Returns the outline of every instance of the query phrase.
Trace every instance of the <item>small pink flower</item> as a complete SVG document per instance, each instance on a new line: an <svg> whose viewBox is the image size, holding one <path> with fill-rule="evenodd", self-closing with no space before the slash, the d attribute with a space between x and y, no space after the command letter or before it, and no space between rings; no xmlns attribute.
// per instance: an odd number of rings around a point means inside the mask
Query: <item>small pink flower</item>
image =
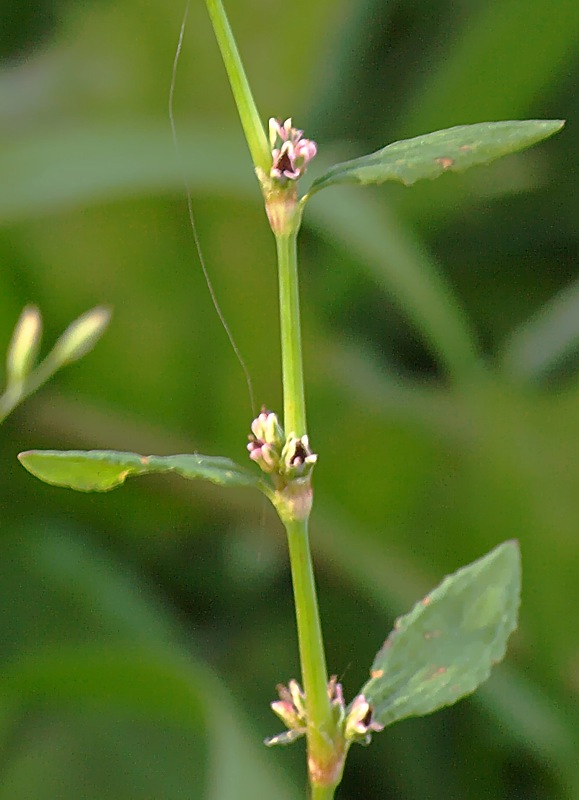
<svg viewBox="0 0 579 800"><path fill-rule="evenodd" d="M271 117L269 121L270 142L272 149L272 167L269 176L283 183L289 180L296 180L303 175L309 162L314 158L317 152L317 145L313 140L303 139L303 131L292 127L291 117L282 122ZM282 141L280 147L275 147L278 140Z"/></svg>
<svg viewBox="0 0 579 800"><path fill-rule="evenodd" d="M346 716L344 734L346 739L362 741L364 743L369 743L371 732L378 732L384 729L384 725L373 719L373 709L364 696L359 694L354 700L351 705Z"/></svg>
<svg viewBox="0 0 579 800"><path fill-rule="evenodd" d="M309 445L308 435L298 438L290 434L281 452L281 461L286 475L293 477L305 477L312 469L316 463L318 458L317 454L312 452Z"/></svg>

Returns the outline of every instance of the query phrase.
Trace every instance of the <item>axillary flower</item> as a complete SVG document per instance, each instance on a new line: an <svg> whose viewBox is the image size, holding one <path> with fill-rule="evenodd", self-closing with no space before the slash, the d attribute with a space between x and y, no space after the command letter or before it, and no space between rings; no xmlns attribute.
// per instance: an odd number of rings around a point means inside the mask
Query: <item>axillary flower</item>
<svg viewBox="0 0 579 800"><path fill-rule="evenodd" d="M279 466L281 453L285 440L284 432L280 425L276 414L269 411L264 407L261 412L251 425L252 433L249 438L248 450L250 458L257 463L264 472L271 473L276 472Z"/></svg>
<svg viewBox="0 0 579 800"><path fill-rule="evenodd" d="M303 131L292 127L291 117L282 122L274 118L269 118L269 138L272 149L272 167L270 173L270 177L282 183L299 179L304 173L308 164L315 156L317 152L317 146L314 141L303 138Z"/></svg>
<svg viewBox="0 0 579 800"><path fill-rule="evenodd" d="M355 741L361 744L369 745L371 738L371 733L381 731L385 728L381 723L374 719L374 713L373 708L363 694L359 694L353 701L348 710L345 721L344 731L344 735L347 741Z"/></svg>

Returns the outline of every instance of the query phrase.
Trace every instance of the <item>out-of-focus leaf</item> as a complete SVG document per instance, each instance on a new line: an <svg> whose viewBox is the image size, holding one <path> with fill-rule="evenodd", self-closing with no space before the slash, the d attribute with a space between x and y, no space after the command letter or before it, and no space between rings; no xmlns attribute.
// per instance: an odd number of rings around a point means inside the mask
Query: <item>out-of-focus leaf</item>
<svg viewBox="0 0 579 800"><path fill-rule="evenodd" d="M559 293L530 319L518 327L513 333L503 349L502 366L508 376L519 381L536 381L544 377L561 363L564 359L579 351L579 280Z"/></svg>
<svg viewBox="0 0 579 800"><path fill-rule="evenodd" d="M23 549L17 559L19 537L9 537L5 544L11 563L2 583L2 598L14 605L14 619L3 633L14 642L0 668L0 709L7 710L23 708L35 710L34 733L55 718L69 721L78 713L103 723L103 731L97 741L107 741L107 727L126 730L128 751L138 745L142 725L156 724L159 729L191 742L192 775L197 781L185 796L216 800L253 800L256 785L263 786L264 796L291 800L295 795L265 756L260 735L250 726L215 673L200 660L191 644L191 630L182 626L167 604L142 579L125 574L103 550L74 530L67 535L43 525L41 532L26 529ZM47 800L62 796L50 790L31 791L38 786L38 773L51 755L50 749L31 752L12 738L4 757L0 799L36 797ZM99 780L104 779L107 787L116 786L117 774L101 768L96 754L81 751L77 756L78 781ZM163 768L153 763L150 768L163 788L155 797L182 797L182 775L163 777ZM22 764L15 765L20 791L11 793L5 779L16 759L29 755L29 775ZM54 782L60 773L51 763L48 771ZM152 795L129 789L129 796L143 798ZM25 626L25 639L18 639L14 632ZM183 754L175 748L174 756L179 764ZM87 790L87 798L99 796ZM74 780L67 772L66 781Z"/></svg>
<svg viewBox="0 0 579 800"><path fill-rule="evenodd" d="M208 755L199 766L199 779L206 785L194 787L193 795L211 800L254 800L256 785L260 787L260 796L290 800L295 796L290 786L276 775L263 750L252 739L251 729L240 719L229 697L207 670L184 658L152 651L87 647L73 649L59 648L56 652L40 653L15 662L2 676L3 692L10 698L18 697L46 708L76 708L128 714L130 718L155 719L177 725L205 740Z"/></svg>
<svg viewBox="0 0 579 800"><path fill-rule="evenodd" d="M73 706L80 701L104 709L122 706L127 712L149 715L186 725L201 726L203 722L203 698L195 689L194 669L185 659L165 653L159 648L122 647L100 643L96 646L90 645L67 648L60 646L53 652L49 648L15 661L3 671L3 691L9 696L34 697L39 701Z"/></svg>
<svg viewBox="0 0 579 800"><path fill-rule="evenodd" d="M516 626L520 595L520 558L517 542L509 541L500 545L487 555L449 576L432 592L416 605L410 613L398 619L392 632L375 658L371 671L372 678L360 689L374 708L376 718L386 726L406 717L428 714L469 694L489 676L491 667L503 658L508 638Z"/></svg>
<svg viewBox="0 0 579 800"><path fill-rule="evenodd" d="M471 371L477 366L478 354L474 335L458 300L435 260L400 218L384 203L370 193L361 193L349 186L334 194L330 202L323 202L319 197L308 210L304 221L335 246L345 247L354 257L359 268L374 281L379 288L393 297L441 359L451 374L458 376Z"/></svg>
<svg viewBox="0 0 579 800"><path fill-rule="evenodd" d="M528 120L480 123L455 127L393 143L371 154L336 165L314 181L308 195L330 186L347 183L356 184L377 184L390 180L410 185L421 179L435 178L447 171L461 172L473 166L485 164L505 155L525 149L559 131L565 123L560 120Z"/></svg>
<svg viewBox="0 0 579 800"><path fill-rule="evenodd" d="M34 475L49 484L71 488L80 491L107 491L123 484L128 476L156 473L173 472L191 480L202 479L222 486L252 486L258 488L260 480L248 470L244 469L225 457L215 457L196 454L184 454L168 456L144 456L133 453L110 451L33 451L22 452L18 457L25 468Z"/></svg>
<svg viewBox="0 0 579 800"><path fill-rule="evenodd" d="M192 127L180 126L178 140L179 154L175 150L167 123L133 117L132 124L83 124L46 126L18 138L0 138L0 220L5 223L83 204L169 191L184 192L184 181L188 182L193 190L219 191L236 196L259 198L259 192L242 139L235 131L230 136L199 125Z"/></svg>
<svg viewBox="0 0 579 800"><path fill-rule="evenodd" d="M556 12L541 0L491 0L483 4L472 4L463 17L457 16L460 28L439 54L438 61L430 60L424 78L417 90L404 97L405 110L397 120L398 131L421 131L426 126L438 127L453 122L475 122L486 117L502 118L506 115L526 115L536 102L561 75L568 76L570 55L576 52L579 29L579 13L575 0L557 0ZM525 26L525 34L521 35L522 20Z"/></svg>

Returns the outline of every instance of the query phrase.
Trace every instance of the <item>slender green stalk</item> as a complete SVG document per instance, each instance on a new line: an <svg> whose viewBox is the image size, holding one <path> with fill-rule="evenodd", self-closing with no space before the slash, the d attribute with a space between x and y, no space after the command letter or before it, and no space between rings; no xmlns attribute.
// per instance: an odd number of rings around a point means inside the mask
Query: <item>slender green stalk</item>
<svg viewBox="0 0 579 800"><path fill-rule="evenodd" d="M309 757L317 763L325 764L334 759L334 727L327 687L327 673L312 561L310 551L307 520L286 521L293 584L302 678L305 693L309 727L308 732L308 743Z"/></svg>
<svg viewBox="0 0 579 800"><path fill-rule="evenodd" d="M56 373L63 364L52 358L51 354L23 381L16 385L9 386L0 397L0 424L19 405L27 398L34 393Z"/></svg>
<svg viewBox="0 0 579 800"><path fill-rule="evenodd" d="M281 337L283 382L284 396L284 426L287 433L300 437L306 434L306 421L302 355L296 244L297 231L284 235L276 235L278 261Z"/></svg>
<svg viewBox="0 0 579 800"><path fill-rule="evenodd" d="M222 56L251 155L255 167L261 169L263 173L268 173L271 165L271 152L263 125L260 119L234 38L221 0L206 0L206 6L209 14Z"/></svg>
<svg viewBox="0 0 579 800"><path fill-rule="evenodd" d="M307 513L283 518L287 533L295 604L303 687L305 691L308 720L308 759L312 798L319 800L330 800L341 773L342 759L336 741L336 726L328 694L328 678L308 532L309 503L305 503L308 509ZM276 236L278 259L284 404L284 424L286 431L300 437L306 435L306 420L301 339L296 244L297 230L290 233ZM296 491L311 494L309 481ZM305 507L298 502L296 508Z"/></svg>

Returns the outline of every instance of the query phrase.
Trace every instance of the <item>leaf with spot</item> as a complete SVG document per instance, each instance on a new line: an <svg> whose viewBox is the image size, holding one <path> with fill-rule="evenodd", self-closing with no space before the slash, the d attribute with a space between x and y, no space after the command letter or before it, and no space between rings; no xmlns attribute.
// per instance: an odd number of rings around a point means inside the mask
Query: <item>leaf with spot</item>
<svg viewBox="0 0 579 800"><path fill-rule="evenodd" d="M314 181L306 199L321 189L340 184L378 184L388 181L398 181L408 186L422 179L435 178L447 171L461 172L473 166L486 164L498 158L527 148L559 131L565 125L563 120L526 120L479 123L454 127L392 143L373 153L335 165Z"/></svg>
<svg viewBox="0 0 579 800"><path fill-rule="evenodd" d="M111 451L47 451L31 450L19 454L18 459L28 471L46 483L86 492L104 492L121 485L130 476L147 474L173 472L189 480L200 479L224 486L250 486L264 490L264 485L259 477L227 458L192 454L185 454L166 456L143 456L135 453Z"/></svg>
<svg viewBox="0 0 579 800"><path fill-rule="evenodd" d="M374 718L385 726L407 717L425 715L451 704L471 693L489 677L491 667L504 657L507 640L517 624L521 579L519 547L516 541L506 541L483 557L449 576L406 615L399 618L372 665L370 679L360 690L374 709Z"/></svg>

